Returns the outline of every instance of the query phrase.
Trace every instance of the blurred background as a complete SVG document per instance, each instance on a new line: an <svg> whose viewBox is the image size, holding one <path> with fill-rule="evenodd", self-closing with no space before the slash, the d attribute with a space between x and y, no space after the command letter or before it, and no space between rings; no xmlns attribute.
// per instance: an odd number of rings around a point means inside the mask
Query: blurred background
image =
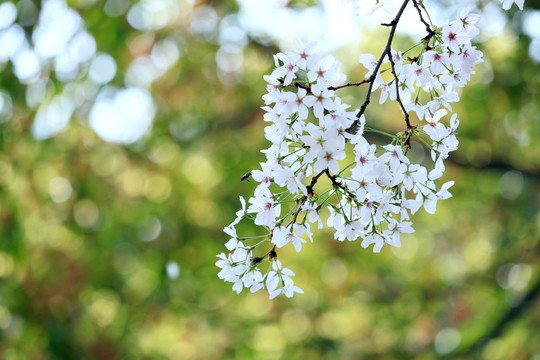
<svg viewBox="0 0 540 360"><path fill-rule="evenodd" d="M229 284L217 279L216 255L225 250L226 235L222 232L240 206L238 196L250 197L255 185L238 180L265 159L259 151L265 147L262 116L263 75L272 72L274 52L291 49L292 39L317 40L320 54L334 53L352 82L364 78L364 70L357 62L359 53L380 53L389 31L366 17L355 18L351 9L337 1L287 0L47 0L23 0L0 3L0 359L433 359L447 356L458 359L540 359L540 1L527 1L525 11L502 12L499 2L477 2L483 17L478 45L485 60L455 106L462 124L459 129L460 150L449 158L445 180L455 180L452 199L439 203L436 216L420 211L415 217L416 233L403 237L401 249L385 247L380 255L361 248L359 243L338 243L329 231L316 232L314 244L306 244L299 255L290 247L279 252L284 264L296 272L295 282L306 294L269 301L266 292L234 294ZM392 133L402 130L399 108L393 103L381 108L375 100L366 113L371 125ZM414 12L407 12L393 47L403 51L424 35ZM425 2L436 25L454 18L470 1ZM339 95L355 108L361 104L365 89L346 89ZM430 157L419 145L414 147L415 156Z"/></svg>

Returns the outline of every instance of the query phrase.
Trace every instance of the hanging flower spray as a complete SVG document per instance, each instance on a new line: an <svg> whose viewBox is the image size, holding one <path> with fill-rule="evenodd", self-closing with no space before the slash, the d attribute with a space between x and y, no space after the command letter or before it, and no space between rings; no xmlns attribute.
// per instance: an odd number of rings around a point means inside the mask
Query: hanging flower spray
<svg viewBox="0 0 540 360"><path fill-rule="evenodd" d="M451 104L460 100L456 89L466 85L483 55L470 41L480 32L475 26L480 16L464 11L457 19L441 26L434 25L422 0L404 0L390 23L381 24L389 29L388 41L380 54L361 54L358 61L368 70L364 80L346 84L346 75L339 71L338 65L332 56L320 58L315 52L315 44L294 43L294 51L274 55L275 68L271 74L264 77L268 85L264 100L265 137L271 144L264 152L267 160L259 168L243 176L243 180L251 178L258 183L253 196L246 201L240 196L242 206L233 222L223 229L230 239L225 245L229 252L218 255L219 278L233 284L233 291L240 293L244 287L253 292L266 288L271 299L280 294L290 297L303 291L293 283L294 272L283 266L277 255L279 250L290 243L299 252L307 239L312 240L312 225L322 228L321 209L329 209L326 226L334 229L334 238L340 241L360 240L362 247L378 252L385 246L401 247L401 235L414 232L411 216L423 207L430 214L435 213L438 201L450 198L454 181L439 183L445 170L444 162L450 152L457 150L459 142L456 136L459 123L458 115L452 112ZM390 100L396 102L402 113L403 130L394 135L366 125L365 112L378 91L380 105ZM414 7L427 33L415 46L402 52L391 47L404 11L408 6ZM433 164L430 169L412 162L407 156L412 140L418 141L430 151ZM358 109L353 109L338 96L343 87L367 87L365 98ZM238 236L235 226L241 221L252 221L264 229L264 234L256 236ZM384 5L384 1L352 0L355 10L370 13ZM380 146L371 143L363 136L370 131L386 136L388 144ZM503 0L503 8L508 10L514 2L522 9L524 2ZM327 189L317 184L324 176L330 181ZM411 120L413 113L418 121Z"/></svg>

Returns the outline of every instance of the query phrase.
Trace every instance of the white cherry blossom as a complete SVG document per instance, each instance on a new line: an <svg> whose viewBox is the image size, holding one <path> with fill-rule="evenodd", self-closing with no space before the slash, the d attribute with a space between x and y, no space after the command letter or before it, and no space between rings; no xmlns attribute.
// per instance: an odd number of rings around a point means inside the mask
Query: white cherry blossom
<svg viewBox="0 0 540 360"><path fill-rule="evenodd" d="M265 137L270 143L267 149L262 150L267 160L251 171L251 177L257 185L246 209L246 201L240 196L241 207L232 223L223 229L229 238L225 245L229 253L218 254L219 279L232 283L233 291L240 293L244 287L252 292L266 288L271 299L281 294L291 298L295 293L304 293L293 282L294 271L282 266L278 253L292 247L299 253L308 239L313 242L310 224L334 229L333 238L339 241L353 241L361 239L361 246L378 254L388 245L398 247L413 230L413 216L422 207L432 215L436 210L438 201L450 198L454 180L438 185L444 177L446 158L458 148L457 130L460 122L456 113L452 114L452 104L459 101L458 89L468 84L476 65L482 62L482 53L470 42L479 32L475 26L479 17L465 9L457 19L448 23L435 25L416 46L406 51L391 48L392 37L381 55L361 54L358 61L368 70L363 82L343 85L347 77L339 71L339 63L330 55L318 57L314 43L304 44L294 41L294 50L274 55L275 69L265 77L267 93L262 96L264 107ZM402 112L402 130L394 133L366 126L365 110L376 91L380 91L379 103L398 102ZM369 88L366 100L355 109L340 98L339 89L363 84ZM413 163L408 155L412 141L419 141L432 155L423 163ZM397 9L389 0L354 1L355 8L366 7L376 16L380 8ZM238 237L236 227L241 221L252 221L260 227L260 235ZM368 133L376 133L389 141L378 145L372 143ZM515 3L522 9L523 1L501 0L505 9ZM328 209L329 216L321 215L321 209Z"/></svg>

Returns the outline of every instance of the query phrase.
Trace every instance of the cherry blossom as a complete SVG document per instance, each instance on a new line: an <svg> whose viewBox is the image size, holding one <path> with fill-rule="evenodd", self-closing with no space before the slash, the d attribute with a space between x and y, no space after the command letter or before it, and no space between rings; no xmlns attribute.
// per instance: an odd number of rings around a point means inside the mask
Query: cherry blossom
<svg viewBox="0 0 540 360"><path fill-rule="evenodd" d="M355 0L351 3L376 15L379 9L391 11L396 18L385 25L392 29L382 54L361 54L357 60L367 71L363 82L344 84L347 76L340 72L338 62L330 55L321 58L317 55L315 43L294 42L294 50L274 55L275 69L265 77L267 93L263 95L264 107L265 137L271 144L263 151L267 160L242 178L251 177L257 185L248 201L240 197L241 207L232 223L223 229L230 239L224 244L229 253L219 253L216 265L221 269L217 277L233 284L233 291L240 293L244 287L253 292L266 289L271 299L281 294L287 297L303 292L293 281L294 272L282 266L277 254L290 245L298 252L312 240L311 223L321 229L325 224L334 231L333 238L339 241L360 241L360 246L376 253L383 251L387 246L400 247L407 234L414 232L412 216L423 207L428 214L435 213L438 201L450 198L454 180L439 185L446 169L444 162L459 145L457 134L460 121L451 104L459 101L458 89L466 85L474 72L475 66L482 62L482 54L470 41L479 33L475 26L479 16L466 10L455 20L445 24L429 25L421 14L428 10L417 0L404 0L399 9L390 1L378 0L360 2ZM379 104L391 101L397 103L402 114L402 130L393 134L366 125L365 111L375 91L380 91ZM414 6L428 34L409 50L393 49L391 40L406 6ZM367 86L366 99L355 108L340 99L339 92L342 87ZM413 163L408 155L412 140L423 145L432 153L423 163ZM242 221L252 221L260 228L259 235L238 237L236 226ZM377 133L389 141L382 144L369 143L367 133ZM523 1L503 1L503 8L509 8L514 2L522 9Z"/></svg>

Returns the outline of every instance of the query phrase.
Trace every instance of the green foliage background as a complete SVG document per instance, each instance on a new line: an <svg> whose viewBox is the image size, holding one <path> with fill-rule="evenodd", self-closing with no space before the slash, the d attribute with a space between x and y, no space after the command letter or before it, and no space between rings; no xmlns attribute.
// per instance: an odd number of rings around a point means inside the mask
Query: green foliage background
<svg viewBox="0 0 540 360"><path fill-rule="evenodd" d="M402 238L402 249L385 248L376 255L354 243L335 242L330 231L317 232L314 244L307 244L299 255L291 248L283 249L278 256L297 273L295 280L306 294L269 301L266 293L236 295L216 276L215 257L228 239L222 231L239 207L238 195L250 196L255 185L238 180L263 159L264 138L261 101L265 86L261 75L271 72L274 47L250 41L244 52L244 70L232 81L224 84L216 74L216 40L188 33L189 17L155 35L173 37L181 44L181 59L166 75L154 83L151 90L159 109L151 132L141 141L128 147L103 142L89 129L84 118L73 118L65 131L50 140L36 141L29 131L34 114L25 105L24 87L17 82L9 65L0 72L0 86L14 98L14 114L10 121L0 124L0 359L433 359L441 357L434 349L435 338L443 347L457 330L462 340L450 357L458 359L540 359L540 205L540 68L526 55L530 39L519 32L520 15L507 25L506 36L478 44L492 69L482 65L455 108L460 118L460 150L451 157L445 177L456 181L453 198L440 203L434 217L420 211L416 218L416 233ZM80 13L97 42L98 50L110 52L120 68L114 81L121 85L124 71L132 56L126 46L141 34L123 19L104 16L102 1L70 1L70 5ZM399 109L392 104L384 108L373 104L367 115L373 125L390 132L401 130ZM67 202L54 203L49 193L50 180L56 177L68 178L74 192ZM337 51L351 80L364 78L350 47ZM387 33L382 29L352 47L377 52ZM233 1L209 1L220 17L238 10ZM363 89L348 89L345 99L357 107L363 98ZM167 276L166 265L170 260L179 264L180 276L173 280ZM395 47L406 46L412 40L400 37Z"/></svg>

